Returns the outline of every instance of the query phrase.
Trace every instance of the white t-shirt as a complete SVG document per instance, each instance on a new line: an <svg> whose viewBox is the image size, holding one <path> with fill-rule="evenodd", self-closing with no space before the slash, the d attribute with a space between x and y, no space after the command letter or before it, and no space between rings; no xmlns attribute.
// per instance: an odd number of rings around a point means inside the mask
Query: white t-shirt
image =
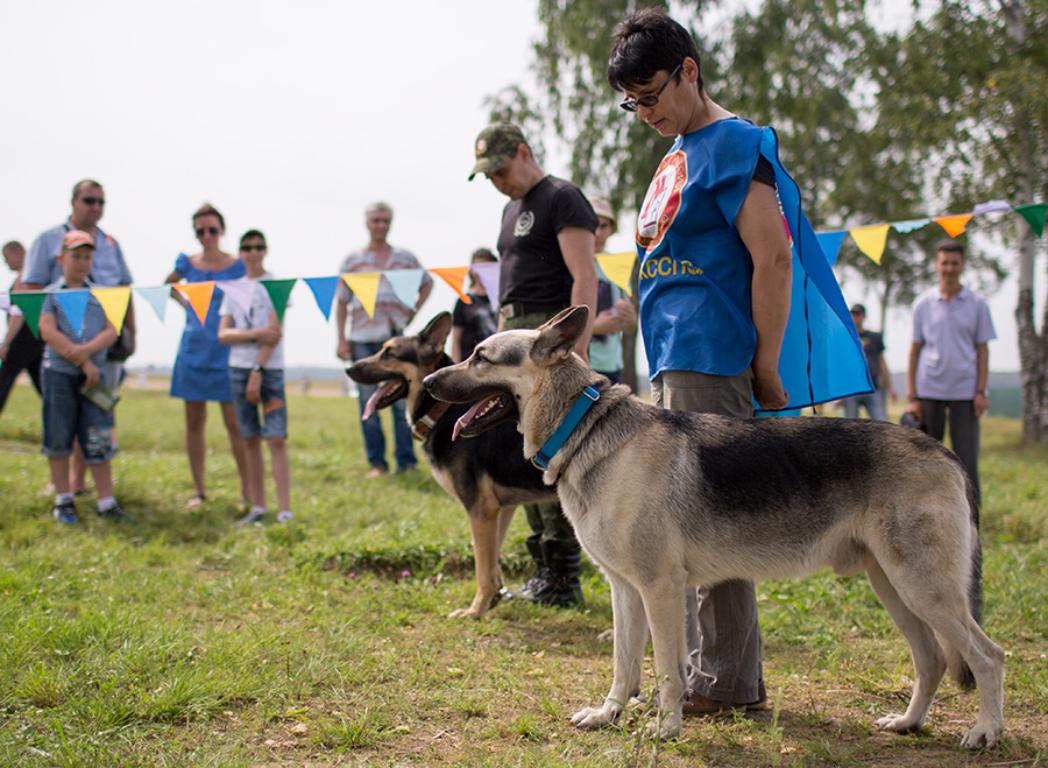
<svg viewBox="0 0 1048 768"><path fill-rule="evenodd" d="M236 329L259 329L269 325L271 316L275 311L267 290L257 280L272 278L272 274L267 272L257 279L245 277L235 281L231 281L225 290L219 312L222 317L228 316L232 318L232 327ZM236 368L253 368L257 363L261 345L257 342L237 343L230 347L229 366ZM264 367L268 369L284 369L283 349L283 339L276 346Z"/></svg>

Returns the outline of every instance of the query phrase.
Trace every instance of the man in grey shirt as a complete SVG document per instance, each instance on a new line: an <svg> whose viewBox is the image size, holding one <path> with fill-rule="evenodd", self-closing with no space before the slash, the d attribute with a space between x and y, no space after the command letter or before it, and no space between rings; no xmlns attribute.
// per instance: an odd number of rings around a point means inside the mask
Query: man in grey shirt
<svg viewBox="0 0 1048 768"><path fill-rule="evenodd" d="M981 296L962 286L960 279L964 266L964 248L958 241L945 240L938 243L935 264L940 283L917 298L913 307L913 338L907 375L908 411L922 421L930 435L941 441L948 418L952 448L972 478L977 503L981 498L978 470L979 435L979 419L989 408L987 389L988 375L988 342L996 337L987 303Z"/></svg>

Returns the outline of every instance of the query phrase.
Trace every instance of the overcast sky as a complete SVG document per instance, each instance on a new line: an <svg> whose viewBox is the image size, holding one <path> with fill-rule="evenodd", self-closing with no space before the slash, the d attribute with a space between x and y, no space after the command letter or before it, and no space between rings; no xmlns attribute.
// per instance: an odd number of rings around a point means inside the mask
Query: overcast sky
<svg viewBox="0 0 1048 768"><path fill-rule="evenodd" d="M355 2L147 2L1 2L0 99L5 107L0 132L4 184L0 186L0 240L19 239L26 243L68 215L71 186L80 177L98 178L106 188L107 210L101 226L120 241L137 285L160 285L180 251L196 252L190 215L204 200L215 204L227 218L226 251L236 252L236 237L247 228L262 228L271 244L266 266L278 276L334 275L344 254L366 243L362 209L372 200L387 199L396 210L390 242L412 250L426 267L465 265L476 246L495 247L503 199L484 178L467 183L475 135L486 122L484 97L525 78L531 44L539 34L533 0L359 3ZM285 320L287 365L335 365L333 324L326 324L305 284L297 285ZM143 301L136 300L141 333L133 364L172 364L183 323L181 309L171 302L163 325ZM990 348L993 369L1016 369L1013 286L1006 286L992 302L999 340ZM908 329L905 311L891 313L889 361L894 370L904 366ZM454 303L452 290L440 285L419 314L423 320ZM608 250L628 250L628 237L617 235ZM867 298L862 293L859 285L848 286L848 301ZM547 170L562 175L555 152Z"/></svg>

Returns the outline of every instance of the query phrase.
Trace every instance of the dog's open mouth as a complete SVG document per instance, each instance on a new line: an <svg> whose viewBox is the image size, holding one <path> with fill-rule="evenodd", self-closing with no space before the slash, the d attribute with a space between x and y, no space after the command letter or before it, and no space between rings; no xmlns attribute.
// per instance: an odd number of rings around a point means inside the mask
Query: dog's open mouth
<svg viewBox="0 0 1048 768"><path fill-rule="evenodd" d="M378 410L391 406L395 402L406 395L408 389L408 385L405 379L399 377L387 380L379 384L377 389L367 401L361 420L366 420Z"/></svg>
<svg viewBox="0 0 1048 768"><path fill-rule="evenodd" d="M467 438L474 437L499 423L513 417L516 410L510 396L504 393L497 393L487 396L478 401L454 423L452 439L457 439L460 435Z"/></svg>

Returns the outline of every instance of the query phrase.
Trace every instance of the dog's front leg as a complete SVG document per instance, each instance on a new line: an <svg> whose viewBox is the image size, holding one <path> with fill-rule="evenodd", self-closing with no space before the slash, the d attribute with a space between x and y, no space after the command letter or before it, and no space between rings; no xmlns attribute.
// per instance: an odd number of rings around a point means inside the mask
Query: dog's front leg
<svg viewBox="0 0 1048 768"><path fill-rule="evenodd" d="M608 574L611 590L613 614L614 647L613 654L614 662L613 683L602 707L588 707L575 713L570 720L577 726L583 728L596 728L613 723L624 708L629 698L639 692L643 652L647 637L647 622L641 597L633 586L618 577Z"/></svg>
<svg viewBox="0 0 1048 768"><path fill-rule="evenodd" d="M685 690L685 676L684 667L686 640L685 635L685 587L683 580L679 583L667 580L654 585L647 585L642 595L645 610L651 630L659 692L660 706L659 720L653 729L661 739L678 736L681 728L682 712L682 701Z"/></svg>
<svg viewBox="0 0 1048 768"><path fill-rule="evenodd" d="M500 532L500 507L491 508L485 507L469 509L469 515L475 564L476 591L473 601L468 608L455 610L449 614L449 618L465 617L478 619L498 602L502 585L499 557Z"/></svg>

